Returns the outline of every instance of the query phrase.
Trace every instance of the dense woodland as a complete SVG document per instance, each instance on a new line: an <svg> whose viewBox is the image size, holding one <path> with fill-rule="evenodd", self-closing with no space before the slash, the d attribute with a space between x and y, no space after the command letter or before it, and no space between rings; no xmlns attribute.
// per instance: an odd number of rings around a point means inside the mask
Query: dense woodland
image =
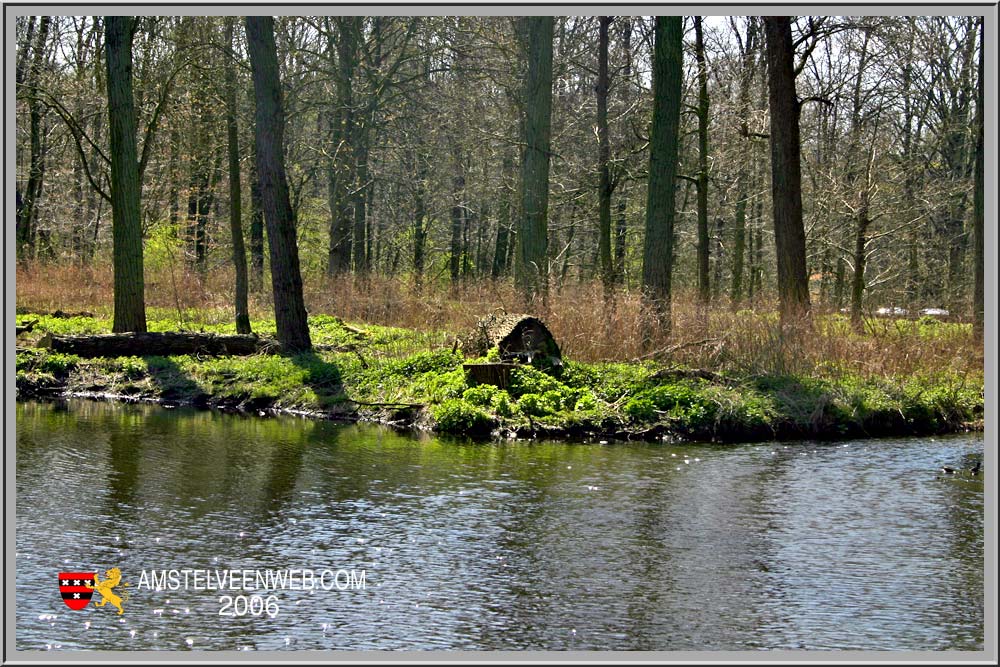
<svg viewBox="0 0 1000 667"><path fill-rule="evenodd" d="M21 264L114 264L115 331L144 331L144 278L179 271L192 284L220 271L231 278L239 331L248 331L247 298L270 290L281 340L295 349L310 346L302 286L391 277L426 291L460 294L471 285L513 285L531 310L545 310L550 294L598 284L609 310L622 295L639 294L650 307L646 325L669 332L672 300L685 293L700 305L733 310L779 306L784 319L844 309L856 324L880 307L945 308L981 328L983 307L983 18L978 16L684 17L103 17L17 17L17 255Z"/></svg>

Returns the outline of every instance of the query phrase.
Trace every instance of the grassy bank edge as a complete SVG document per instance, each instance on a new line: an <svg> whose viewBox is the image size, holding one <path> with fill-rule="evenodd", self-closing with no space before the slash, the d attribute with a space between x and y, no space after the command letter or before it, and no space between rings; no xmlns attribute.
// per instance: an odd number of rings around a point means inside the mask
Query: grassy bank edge
<svg viewBox="0 0 1000 667"><path fill-rule="evenodd" d="M578 363L568 359L561 377L552 377L532 367L516 369L506 390L474 383L460 367L465 359L448 344L449 337L387 327L352 327L333 317L321 315L309 318L317 351L301 355L233 357L135 357L84 359L31 346L44 333L102 333L108 324L98 318L23 317L36 320L36 336L17 349L17 397L73 396L137 400L258 413L272 412L349 421L365 421L480 438L525 437L737 442L810 438L825 439L932 434L968 430L981 426L983 411L983 375L942 371L899 377L866 377L831 367L809 376L777 375L733 377L652 363ZM255 330L267 336L274 323L255 322ZM169 323L153 321L150 328L163 330Z"/></svg>

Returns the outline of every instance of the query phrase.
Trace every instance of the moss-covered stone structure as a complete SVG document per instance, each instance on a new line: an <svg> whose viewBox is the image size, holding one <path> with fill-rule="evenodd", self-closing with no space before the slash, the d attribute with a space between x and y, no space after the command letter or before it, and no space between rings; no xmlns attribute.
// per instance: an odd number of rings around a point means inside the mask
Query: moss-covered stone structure
<svg viewBox="0 0 1000 667"><path fill-rule="evenodd" d="M489 356L491 348L497 348L499 361L505 363L526 363L542 368L556 369L562 366L561 351L552 334L541 320L534 316L526 314L508 314L494 312L480 319L472 332L465 340L464 350L468 354L479 356Z"/></svg>

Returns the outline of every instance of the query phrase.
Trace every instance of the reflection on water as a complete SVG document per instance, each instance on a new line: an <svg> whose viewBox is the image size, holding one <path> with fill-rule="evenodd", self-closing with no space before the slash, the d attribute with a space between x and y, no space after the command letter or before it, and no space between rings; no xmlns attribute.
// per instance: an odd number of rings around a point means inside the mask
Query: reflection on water
<svg viewBox="0 0 1000 667"><path fill-rule="evenodd" d="M382 429L289 419L258 419L179 409L74 402L17 405L17 645L19 649L466 649L731 650L773 648L844 649L983 649L983 478L938 478L936 471L982 450L981 436L824 444L806 443L733 446L597 445L546 443L475 444L400 436ZM212 570L308 568L365 570L365 590L278 591L278 616L221 617L217 591L147 591L136 587L141 571L187 568ZM122 617L109 608L72 611L61 603L55 579L58 571L101 571L117 565L133 587Z"/></svg>

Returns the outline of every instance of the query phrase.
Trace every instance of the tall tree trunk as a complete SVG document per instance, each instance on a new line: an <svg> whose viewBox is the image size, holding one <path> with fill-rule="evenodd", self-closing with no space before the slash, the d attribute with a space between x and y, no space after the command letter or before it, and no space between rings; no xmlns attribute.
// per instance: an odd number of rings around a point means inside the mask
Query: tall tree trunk
<svg viewBox="0 0 1000 667"><path fill-rule="evenodd" d="M15 81L17 88L25 84L28 68L29 55L33 39L35 24L35 16L26 16L27 23L25 35L25 38L18 51L15 69Z"/></svg>
<svg viewBox="0 0 1000 667"><path fill-rule="evenodd" d="M725 263L724 258L724 245L723 240L725 232L725 220L721 215L716 218L715 230L712 241L715 249L714 251L712 289L711 300L716 301L721 297L723 269Z"/></svg>
<svg viewBox="0 0 1000 667"><path fill-rule="evenodd" d="M865 273L867 254L867 232L871 221L869 213L869 191L867 183L870 179L870 170L865 185L860 194L860 200L856 223L855 234L854 269L851 294L851 319L852 327L859 333L862 329L862 310L865 287Z"/></svg>
<svg viewBox="0 0 1000 667"><path fill-rule="evenodd" d="M747 154L738 156L739 164L737 178L737 192L733 240L731 287L730 295L732 307L737 310L740 306L744 295L744 269L746 250L746 235L747 201L750 190L750 161ZM748 17L747 32L743 54L743 63L740 73L740 85L739 94L741 121L741 136L746 141L750 141L749 125L747 119L751 110L751 87L754 74L754 54L758 46L758 23L756 17ZM754 144L750 143L748 152L752 154Z"/></svg>
<svg viewBox="0 0 1000 667"><path fill-rule="evenodd" d="M711 299L709 270L710 256L710 242L708 224L708 134L709 112L708 76L705 58L702 24L702 16L694 16L696 42L695 52L698 69L699 88L697 113L698 123L699 168L697 178L697 251L699 299L704 304Z"/></svg>
<svg viewBox="0 0 1000 667"><path fill-rule="evenodd" d="M426 236L426 195L427 161L424 155L418 155L416 159L418 163L417 169L416 188L414 206L413 231L414 236L413 243L413 256L414 270L418 286L422 284L425 262Z"/></svg>
<svg viewBox="0 0 1000 667"><path fill-rule="evenodd" d="M914 164L914 156L915 134L913 125L916 115L913 91L914 50L915 30L911 27L907 53L902 68L902 89L901 93L903 109L902 142L902 162L906 165ZM907 263L905 287L907 307L911 310L917 310L920 296L920 275L918 257L918 250L920 243L918 228L914 223L907 234ZM916 176L913 169L907 169L904 177L903 186L904 202L913 207L919 206L916 194ZM912 219L918 216L909 214Z"/></svg>
<svg viewBox="0 0 1000 667"><path fill-rule="evenodd" d="M461 270L461 260L463 249L462 236L463 238L464 206L463 196L465 185L462 163L456 142L453 157L455 172L452 179L451 231L449 250L449 259L450 279L453 286L458 282Z"/></svg>
<svg viewBox="0 0 1000 667"><path fill-rule="evenodd" d="M525 106L524 129L525 145L521 181L521 221L518 237L516 283L528 308L540 301L543 308L547 305L548 279L548 244L547 227L552 97L552 59L554 19L550 16L524 18L528 35L528 63L524 98Z"/></svg>
<svg viewBox="0 0 1000 667"><path fill-rule="evenodd" d="M367 199L369 174L367 137L369 129L366 125L355 124L353 132L354 140L353 152L356 162L356 173L357 177L353 199L353 242L354 268L357 275L366 275L369 270L369 257L367 227Z"/></svg>
<svg viewBox="0 0 1000 667"><path fill-rule="evenodd" d="M328 52L337 54L336 109L333 115L333 150L328 168L331 214L329 255L327 269L328 275L347 273L351 270L353 251L353 213L348 190L355 187L356 172L354 153L356 128L354 118L353 78L357 63L357 42L360 25L358 17L339 17L334 20L338 26L339 42L334 46L332 34L328 33Z"/></svg>
<svg viewBox="0 0 1000 667"><path fill-rule="evenodd" d="M251 334L248 303L248 273L242 226L241 180L237 117L236 90L236 73L234 55L228 55L225 59L225 97L229 177L230 223L235 280L234 306L236 329L238 334ZM225 39L229 52L234 49L234 29L235 17L225 17Z"/></svg>
<svg viewBox="0 0 1000 667"><path fill-rule="evenodd" d="M738 188L733 236L733 251L730 296L733 309L738 309L743 299L743 279L746 245L746 211L747 205L744 179L746 175L741 165L740 181Z"/></svg>
<svg viewBox="0 0 1000 667"><path fill-rule="evenodd" d="M500 195L500 211L498 216L496 241L491 273L493 281L506 274L510 264L508 260L510 243L510 236L513 219L513 208L514 189L510 184L513 178L514 166L514 158L508 154L503 156Z"/></svg>
<svg viewBox="0 0 1000 667"><path fill-rule="evenodd" d="M83 169L82 156L76 156L73 162L73 190L75 223L72 234L73 251L76 261L81 264L86 263L88 258L87 247L89 243L88 230L86 225L87 217L85 192L86 188Z"/></svg>
<svg viewBox="0 0 1000 667"><path fill-rule="evenodd" d="M628 196L626 188L622 188L619 194L617 205L617 218L614 239L614 250L613 263L614 279L617 284L621 285L625 285L625 261L627 246L627 229L628 231L627 210Z"/></svg>
<svg viewBox="0 0 1000 667"><path fill-rule="evenodd" d="M956 190L948 221L948 279L947 286L949 307L954 311L963 310L968 303L965 293L965 256L970 234L965 225L968 194L967 185L975 165L974 145L970 147L969 118L971 98L977 94L972 88L973 65L977 30L975 17L966 17L966 40L963 50L963 68L958 82L957 109L950 129L951 135L949 144L953 183Z"/></svg>
<svg viewBox="0 0 1000 667"><path fill-rule="evenodd" d="M249 288L254 293L260 293L263 288L264 258L264 217L262 197L257 169L256 150L255 146L251 148L252 152L250 167L250 226L249 233L250 273Z"/></svg>
<svg viewBox="0 0 1000 667"><path fill-rule="evenodd" d="M618 213L615 234L614 261L614 268L615 282L620 285L625 285L625 261L627 249L627 215L628 197L627 184L621 188L618 199ZM631 103L633 99L632 90L632 63L633 59L632 46L632 17L621 18L622 30L621 36L624 61L621 78L625 85L621 88L623 101L626 105Z"/></svg>
<svg viewBox="0 0 1000 667"><path fill-rule="evenodd" d="M104 16L108 104L110 129L109 140L111 156L111 187L114 287L113 333L132 332L143 332L147 331L145 311L142 232L140 213L140 184L136 146L136 116L133 99L132 80L132 40L135 18L126 16Z"/></svg>
<svg viewBox="0 0 1000 667"><path fill-rule="evenodd" d="M984 249L985 245L984 230L984 100L984 18L979 18L979 53L977 87L976 149L974 175L973 247L974 257L973 324L974 333L981 342L984 334Z"/></svg>
<svg viewBox="0 0 1000 667"><path fill-rule="evenodd" d="M772 198L777 266L777 280L782 323L792 323L808 315L810 305L806 264L806 245L802 211L801 186L799 115L800 107L795 88L794 58L790 16L763 17L766 32L770 119L770 138L772 165Z"/></svg>
<svg viewBox="0 0 1000 667"><path fill-rule="evenodd" d="M682 46L682 18L677 16L655 18L652 82L653 90L653 111L649 145L650 158L642 278L643 296L656 321L647 323L644 338L647 345L651 335L650 326L655 324L669 336L672 327L671 304L675 203L675 182L677 170L678 140L683 69Z"/></svg>
<svg viewBox="0 0 1000 667"><path fill-rule="evenodd" d="M168 196L169 223L172 229L176 232L179 219L179 207L178 168L180 148L180 133L178 127L174 126L170 128L169 137L169 149L168 172L169 183Z"/></svg>
<svg viewBox="0 0 1000 667"><path fill-rule="evenodd" d="M852 326L856 332L862 332L862 312L865 287L865 271L867 247L867 231L870 224L869 205L869 191L871 171L869 162L865 161L870 167L866 169L864 181L859 183L857 166L861 158L862 113L863 109L862 88L865 70L868 63L868 49L871 33L865 29L860 53L858 59L858 68L853 89L851 121L848 155L849 164L847 178L848 187L851 195L856 191L858 199L858 207L853 216L855 225L853 262L854 270L851 288L850 314Z"/></svg>
<svg viewBox="0 0 1000 667"><path fill-rule="evenodd" d="M274 306L278 341L289 350L310 350L311 343L304 303L296 240L295 222L290 202L283 155L284 116L272 18L247 16L245 20L248 46L256 98L256 156L269 243Z"/></svg>
<svg viewBox="0 0 1000 667"><path fill-rule="evenodd" d="M44 61L45 49L50 21L50 16L40 16L38 31L32 50L31 65L27 74L22 74L24 83L29 89L28 107L29 111L30 159L28 180L23 195L16 224L18 256L22 258L26 255L30 257L33 252L33 242L38 208L42 187L44 169L42 143L42 110L35 91Z"/></svg>
<svg viewBox="0 0 1000 667"><path fill-rule="evenodd" d="M17 53L17 63L14 70L15 94L19 93L27 78L28 66L28 56L30 55L32 38L35 33L35 16L27 16L28 25L25 31L24 41ZM15 201L14 210L15 240L17 244L17 256L20 260L25 245L24 236L27 231L21 219L24 209L24 195L21 191L21 185L17 184L14 194Z"/></svg>
<svg viewBox="0 0 1000 667"><path fill-rule="evenodd" d="M614 281L611 244L611 198L614 189L610 174L610 143L608 121L608 100L610 84L608 66L608 51L609 47L608 30L613 18L609 16L600 16L599 22L598 65L598 77L595 89L597 100L597 124L599 148L598 162L599 178L599 255L600 271L606 296L610 294Z"/></svg>

